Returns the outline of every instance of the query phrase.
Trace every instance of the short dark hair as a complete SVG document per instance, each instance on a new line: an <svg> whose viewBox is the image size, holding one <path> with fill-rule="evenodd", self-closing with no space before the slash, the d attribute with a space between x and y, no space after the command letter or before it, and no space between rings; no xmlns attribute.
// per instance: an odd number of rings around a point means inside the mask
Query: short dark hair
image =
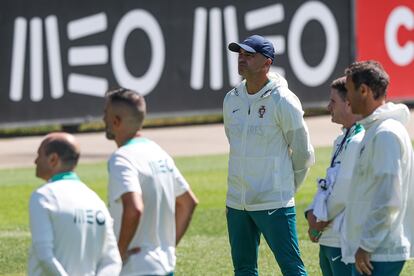
<svg viewBox="0 0 414 276"><path fill-rule="evenodd" d="M347 100L346 99L347 90L345 85L346 83L346 76L335 79L331 84L330 87L338 91L338 94L343 101Z"/></svg>
<svg viewBox="0 0 414 276"><path fill-rule="evenodd" d="M365 84L372 90L375 101L376 100L381 97L385 97L389 83L389 77L383 67L379 62L372 60L365 61L355 62L348 67L345 71L346 76L351 78L357 90L362 84Z"/></svg>
<svg viewBox="0 0 414 276"><path fill-rule="evenodd" d="M48 156L53 153L56 153L62 162L64 166L69 168L71 169L75 168L78 162L80 155L80 154L74 146L66 141L61 139L55 139L48 141L45 145L45 150L46 156Z"/></svg>
<svg viewBox="0 0 414 276"><path fill-rule="evenodd" d="M115 104L120 103L125 105L129 107L134 117L141 128L146 114L146 103L144 97L137 92L129 89L123 88L118 88L116 89L107 91L105 97L109 100L111 104Z"/></svg>

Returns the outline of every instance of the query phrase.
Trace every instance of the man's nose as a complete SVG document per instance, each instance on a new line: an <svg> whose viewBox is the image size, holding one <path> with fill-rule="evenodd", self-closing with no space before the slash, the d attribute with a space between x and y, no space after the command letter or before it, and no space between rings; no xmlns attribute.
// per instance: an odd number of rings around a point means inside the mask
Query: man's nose
<svg viewBox="0 0 414 276"><path fill-rule="evenodd" d="M332 106L331 108L331 103L328 103L327 107L326 108L330 113Z"/></svg>

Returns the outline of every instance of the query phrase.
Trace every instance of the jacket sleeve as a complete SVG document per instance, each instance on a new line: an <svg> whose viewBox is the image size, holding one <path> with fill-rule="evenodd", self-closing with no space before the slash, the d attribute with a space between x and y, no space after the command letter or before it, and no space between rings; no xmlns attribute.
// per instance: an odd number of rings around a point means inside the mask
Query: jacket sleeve
<svg viewBox="0 0 414 276"><path fill-rule="evenodd" d="M54 255L53 251L54 247L53 242L54 240L52 223L50 219L51 214L49 212L50 209L54 208L53 204L43 194L36 192L34 192L31 197L29 206L30 220L30 227L32 238L33 253L38 261L42 269L42 275L68 275L63 267Z"/></svg>
<svg viewBox="0 0 414 276"><path fill-rule="evenodd" d="M368 216L364 225L360 242L360 247L368 252L372 252L381 245L382 241L386 238L399 215L402 209L402 190L403 184L401 180L402 170L401 165L402 161L401 144L398 138L393 134L385 132L381 132L375 137L374 142L373 155L371 160L374 171L374 185L370 188L374 189L374 192Z"/></svg>
<svg viewBox="0 0 414 276"><path fill-rule="evenodd" d="M228 130L228 109L228 102L229 94L227 94L224 99L223 102L223 123L225 132L227 139L229 139Z"/></svg>
<svg viewBox="0 0 414 276"><path fill-rule="evenodd" d="M106 233L102 250L102 255L97 267L96 275L98 276L115 275L119 275L122 267L122 261L118 249L116 238L114 234L113 227L113 221L108 212L106 212L107 221L105 224L106 229Z"/></svg>
<svg viewBox="0 0 414 276"><path fill-rule="evenodd" d="M350 183L350 179L338 178L332 191L332 192L328 198L327 203L328 216L328 220L332 220L333 219L345 209L346 199L347 189Z"/></svg>
<svg viewBox="0 0 414 276"><path fill-rule="evenodd" d="M137 170L131 165L131 161L127 158L121 154L115 153L111 157L108 163L109 173L109 177L110 188L109 197L110 201L115 201L121 198L122 195L128 192L137 192L142 194L141 186L139 181L140 179Z"/></svg>
<svg viewBox="0 0 414 276"><path fill-rule="evenodd" d="M315 201L318 197L319 189L318 189L314 196L312 201L310 205L305 209L305 219L307 214L307 213L315 208ZM337 137L333 143L333 145L331 153L331 159L335 151L338 141L339 140L341 139L342 135L341 135ZM316 186L318 186L317 183Z"/></svg>
<svg viewBox="0 0 414 276"><path fill-rule="evenodd" d="M314 150L311 144L307 126L303 118L303 111L299 100L292 92L290 94L280 100L276 109L278 120L281 126L286 142L288 145L291 156L292 164L294 172L295 189L297 190L298 188L303 182L309 169L315 162Z"/></svg>
<svg viewBox="0 0 414 276"><path fill-rule="evenodd" d="M344 210L347 199L348 192L351 185L351 181L356 160L358 153L359 145L362 139L364 133L362 132L353 137L346 147L344 153L343 157L341 161L341 165L340 170L337 176L334 187L331 194L328 198L327 204L328 212L328 219L331 220Z"/></svg>

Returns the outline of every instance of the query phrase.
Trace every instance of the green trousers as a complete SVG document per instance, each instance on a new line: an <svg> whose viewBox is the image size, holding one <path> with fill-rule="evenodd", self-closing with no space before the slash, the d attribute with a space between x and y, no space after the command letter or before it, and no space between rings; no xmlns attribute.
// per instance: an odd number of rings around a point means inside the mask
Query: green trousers
<svg viewBox="0 0 414 276"><path fill-rule="evenodd" d="M300 255L296 230L296 213L294 207L282 208L275 210L252 211L238 210L227 207L227 221L230 245L234 270L236 276L253 275L258 275L258 268L257 264L258 256L258 249L262 233L274 255L283 275L289 275L296 276L307 275L303 262Z"/></svg>

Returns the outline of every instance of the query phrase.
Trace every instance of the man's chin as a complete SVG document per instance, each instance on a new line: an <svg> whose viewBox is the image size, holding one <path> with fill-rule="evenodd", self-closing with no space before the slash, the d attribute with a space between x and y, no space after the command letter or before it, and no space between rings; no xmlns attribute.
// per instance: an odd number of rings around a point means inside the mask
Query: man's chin
<svg viewBox="0 0 414 276"><path fill-rule="evenodd" d="M106 134L105 135L108 140L114 140L115 138L115 136L111 133L106 132Z"/></svg>
<svg viewBox="0 0 414 276"><path fill-rule="evenodd" d="M40 179L42 179L46 181L50 180L48 179L50 178L46 176L46 175L39 172L36 172L36 177Z"/></svg>
<svg viewBox="0 0 414 276"><path fill-rule="evenodd" d="M353 114L360 115L362 114L361 110L358 110L358 107L352 107L351 105L351 110Z"/></svg>

